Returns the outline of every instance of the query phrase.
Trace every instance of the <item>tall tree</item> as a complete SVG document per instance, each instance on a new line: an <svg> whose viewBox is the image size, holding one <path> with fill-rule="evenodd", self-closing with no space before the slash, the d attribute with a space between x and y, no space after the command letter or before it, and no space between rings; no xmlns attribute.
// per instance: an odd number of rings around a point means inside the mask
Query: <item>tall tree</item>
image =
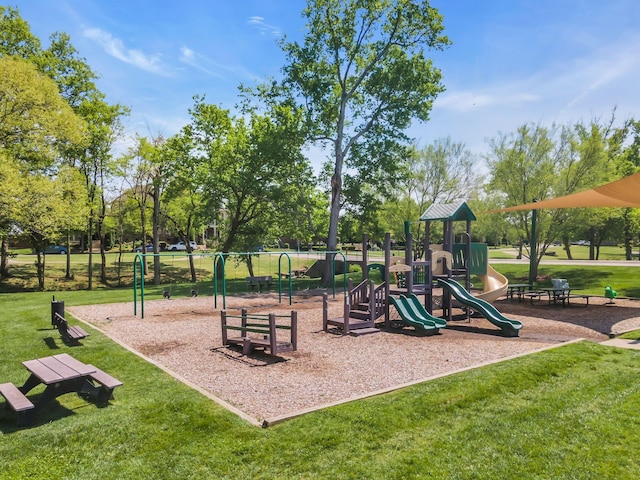
<svg viewBox="0 0 640 480"><path fill-rule="evenodd" d="M7 55L20 57L32 61L41 53L41 45L40 41L36 36L32 34L29 24L20 16L18 9L4 6L0 6L0 55L3 56Z"/></svg>
<svg viewBox="0 0 640 480"><path fill-rule="evenodd" d="M36 266L39 290L45 290L45 257L44 252L47 245L58 238L63 233L61 229L67 216L69 205L64 202L63 189L63 182L64 178L60 177L53 179L46 175L40 174L30 174L22 177L19 186L20 196L16 199L17 207L16 223L18 227L28 234L33 250L37 253Z"/></svg>
<svg viewBox="0 0 640 480"><path fill-rule="evenodd" d="M284 97L304 111L310 141L319 143L330 151L332 160L330 217L327 241L329 250L336 250L339 217L343 204L343 186L351 172L369 184L388 182L405 154L408 138L405 131L414 119L427 121L435 97L443 90L440 72L425 55L431 49L441 49L450 43L443 34L442 16L426 0L309 0L303 14L307 20L307 31L303 43L283 41L282 45L287 58L281 89L269 89L270 98L280 100Z"/></svg>
<svg viewBox="0 0 640 480"><path fill-rule="evenodd" d="M97 234L101 240L101 280L106 282L106 259L104 253L104 233L102 229L102 222L106 214L106 205L104 199L104 188L109 172L110 148L121 131L120 118L129 111L120 105L109 105L94 83L97 76L70 43L70 37L64 33L51 34L49 48L43 49L40 40L33 35L27 22L21 18L17 9L0 7L0 56L5 57L13 56L21 58L35 66L39 72L51 78L57 86L55 94L47 90L46 98L64 100L65 108L48 108L50 115L72 109L88 128L66 125L69 130L85 137L81 142L67 139L63 141L56 137L47 137L46 150L39 145L34 149L30 143L22 140L14 144L23 149L22 155L36 150L37 154L30 161L40 160L36 167L41 170L50 167L54 159L58 164L66 163L81 170L85 177L90 206L89 239L93 236L93 226L97 224ZM92 288L92 258L90 249L89 262L89 288ZM28 119L31 127L37 127L41 124ZM48 159L50 163L44 163L42 159Z"/></svg>
<svg viewBox="0 0 640 480"><path fill-rule="evenodd" d="M273 228L284 223L284 219L298 218L298 225L311 220L313 208L299 208L296 204L312 206L314 202L300 197L312 191L312 182L304 177L310 172L308 163L301 154L302 137L299 133L300 118L296 111L284 105L274 107L270 113L262 115L250 110L244 118L235 118L218 106L206 103L203 97L195 97L195 105L190 111L192 120L179 135L167 141L173 150L174 165L170 171L170 180L164 196L191 198L188 211L204 210L208 222L213 213L223 232L221 250L226 253L251 242L255 245L274 235Z"/></svg>
<svg viewBox="0 0 640 480"><path fill-rule="evenodd" d="M491 149L488 158L491 179L488 186L494 195L499 194L504 206L509 206L566 195L599 185L612 178L606 178L610 170L606 154L603 127L594 121L587 126L578 124L572 126L545 128L539 125L524 125L508 136L503 134L490 141ZM583 233L591 224L595 228L602 213L583 211L579 209L555 209L551 210L538 210L536 242L538 246L533 273L537 275L537 267L548 246L556 239L561 238L568 244L570 237L579 227ZM522 243L532 240L531 233L531 211L517 211L506 216L519 229Z"/></svg>
<svg viewBox="0 0 640 480"><path fill-rule="evenodd" d="M159 237L161 222L161 197L164 185L167 181L165 173L165 165L171 162L165 160L164 138L159 136L150 140L146 137L136 136L135 143L121 159L121 174L130 187L126 196L136 203L139 216L139 225L137 232L142 241L143 249L147 243L147 239L150 235L154 246L153 250L155 254L159 253ZM154 284L158 285L160 281L160 260L159 256L154 256ZM148 215L151 215L151 236L148 232ZM146 261L144 265L145 274L148 273Z"/></svg>
<svg viewBox="0 0 640 480"><path fill-rule="evenodd" d="M112 157L111 149L116 140L122 133L121 117L128 113L128 109L118 104L111 105L105 102L101 93L95 92L93 96L83 101L77 109L81 116L87 121L88 129L88 137L86 146L82 148L68 149L65 155L81 171L84 176L90 209L87 224L87 233L89 245L88 272L88 290L93 289L93 257L92 238L98 236L101 262L100 281L106 284L106 241L103 226L107 211L107 205L105 195L105 188L108 178L114 173L115 167Z"/></svg>
<svg viewBox="0 0 640 480"><path fill-rule="evenodd" d="M490 141L490 152L487 159L491 176L488 188L496 192L501 192L505 206L517 205L551 197L560 160L559 156L562 149L557 149L553 137L556 131L555 127L550 130L539 125L527 125L520 126L517 131L510 134L501 134ZM520 246L531 239L531 211L520 211L506 216L517 226L520 233ZM538 217L537 237L548 239L554 235L549 231L553 224L549 212L543 211ZM538 259L534 266L534 274L537 274ZM539 259L544 251L544 247L538 251Z"/></svg>

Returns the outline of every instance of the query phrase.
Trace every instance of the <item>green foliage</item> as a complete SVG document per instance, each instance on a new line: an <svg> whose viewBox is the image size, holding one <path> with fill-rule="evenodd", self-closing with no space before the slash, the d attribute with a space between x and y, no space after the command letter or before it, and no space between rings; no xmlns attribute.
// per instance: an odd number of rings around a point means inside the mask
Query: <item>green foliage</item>
<svg viewBox="0 0 640 480"><path fill-rule="evenodd" d="M611 156L607 152L609 129L593 121L588 126L579 123L571 127L545 128L539 125L523 125L514 133L507 135L502 134L490 141L491 151L487 160L492 175L488 187L494 194L493 201L498 201L505 207L565 195L590 188L612 180L615 170L612 166ZM562 239L569 253L569 241L574 238L587 237L595 244L597 231L601 232L600 241L606 236L604 226L609 225L620 213L606 209L555 209L551 210L538 210L537 233L537 264L553 241ZM517 211L506 214L506 218L517 228L521 241L529 242L531 235L531 211Z"/></svg>
<svg viewBox="0 0 640 480"><path fill-rule="evenodd" d="M245 250L270 238L275 238L285 233L299 234L303 238L311 236L308 232L313 231L312 223L322 205L318 196L313 193L314 187L310 166L301 153L300 119L296 112L285 106L276 106L264 115L253 110L247 112L248 118L235 118L227 111L205 102L203 97L195 97L195 105L191 110L192 122L168 143L174 153L170 171L172 180L167 187L166 197L177 199L189 192L190 210L203 212L208 222L213 211L223 235L221 251Z"/></svg>
<svg viewBox="0 0 640 480"><path fill-rule="evenodd" d="M82 120L75 115L66 101L60 97L57 84L38 72L34 65L15 57L3 56L0 60L0 107L4 113L0 127L0 143L15 159L20 159L28 170L42 166L49 166L59 156L61 143L82 144L85 126Z"/></svg>
<svg viewBox="0 0 640 480"><path fill-rule="evenodd" d="M267 103L285 102L298 108L303 114L308 139L327 148L332 158L329 175L331 179L331 206L327 247L333 251L337 245L339 214L347 201L365 210L373 198L352 186L374 185L372 194L379 186L393 184L400 161L406 154L407 137L404 132L415 118L426 121L434 99L442 91L441 74L426 57L427 50L444 48L450 42L442 33L442 16L426 2L399 1L309 0L303 14L307 20L307 32L302 43L283 41L281 45L287 57L283 82L259 88L258 92Z"/></svg>
<svg viewBox="0 0 640 480"><path fill-rule="evenodd" d="M0 55L5 56L16 56L32 60L38 56L41 50L41 44L39 39L33 35L27 22L20 17L18 9L4 6L0 6Z"/></svg>

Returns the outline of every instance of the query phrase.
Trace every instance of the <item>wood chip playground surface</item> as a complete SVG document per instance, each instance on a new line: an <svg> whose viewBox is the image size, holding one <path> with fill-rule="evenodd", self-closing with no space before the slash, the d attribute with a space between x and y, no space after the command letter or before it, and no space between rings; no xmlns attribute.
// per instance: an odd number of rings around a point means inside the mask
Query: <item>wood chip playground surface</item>
<svg viewBox="0 0 640 480"><path fill-rule="evenodd" d="M222 302L219 297L217 310L212 297L174 298L145 302L145 319L133 315L133 303L108 304L88 306L67 306L67 310L77 318L99 329L111 338L220 402L253 423L265 425L333 404L364 397L473 367L532 352L578 339L600 342L608 339L609 335L640 328L640 301L617 299L614 305L607 305L604 298L592 297L587 307L582 304L565 308L512 300L499 300L493 304L506 315L524 323L518 338L504 338L498 329L483 318L454 320L436 336L417 336L412 328L361 336L344 336L322 330L322 297L317 291L294 297L292 306L285 297L280 305L276 294L266 293L227 297L227 312L235 316L243 306L253 313L286 315L292 310L298 311L298 350L275 357L256 351L245 357L239 348L222 346L220 316ZM343 306L342 295L330 300L330 317L340 316ZM392 318L399 318L392 307Z"/></svg>

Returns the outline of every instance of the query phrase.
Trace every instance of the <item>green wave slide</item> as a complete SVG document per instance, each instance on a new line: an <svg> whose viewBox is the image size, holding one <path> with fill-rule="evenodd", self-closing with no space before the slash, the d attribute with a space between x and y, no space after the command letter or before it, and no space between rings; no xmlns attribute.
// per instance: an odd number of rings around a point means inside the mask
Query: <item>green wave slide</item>
<svg viewBox="0 0 640 480"><path fill-rule="evenodd" d="M454 280L437 279L438 283L443 287L449 290L459 302L475 310L493 324L500 328L506 336L514 337L518 336L519 331L523 326L521 322L517 320L507 318L492 305L484 300L476 298L467 291L464 287Z"/></svg>
<svg viewBox="0 0 640 480"><path fill-rule="evenodd" d="M413 326L417 331L425 335L432 335L438 333L439 329L446 327L446 322L442 319L433 316L426 311L421 305L423 312L416 308L414 301L402 295L399 298L391 297L391 302L395 307L405 324L409 326ZM419 300L416 296L417 303L420 304Z"/></svg>

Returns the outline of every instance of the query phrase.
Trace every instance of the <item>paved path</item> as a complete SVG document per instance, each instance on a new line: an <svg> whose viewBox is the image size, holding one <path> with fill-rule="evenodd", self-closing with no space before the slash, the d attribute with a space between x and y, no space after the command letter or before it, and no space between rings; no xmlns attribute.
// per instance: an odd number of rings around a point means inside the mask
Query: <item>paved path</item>
<svg viewBox="0 0 640 480"><path fill-rule="evenodd" d="M640 340L632 340L628 339L615 338L600 343L603 345L612 346L616 347L640 350Z"/></svg>

